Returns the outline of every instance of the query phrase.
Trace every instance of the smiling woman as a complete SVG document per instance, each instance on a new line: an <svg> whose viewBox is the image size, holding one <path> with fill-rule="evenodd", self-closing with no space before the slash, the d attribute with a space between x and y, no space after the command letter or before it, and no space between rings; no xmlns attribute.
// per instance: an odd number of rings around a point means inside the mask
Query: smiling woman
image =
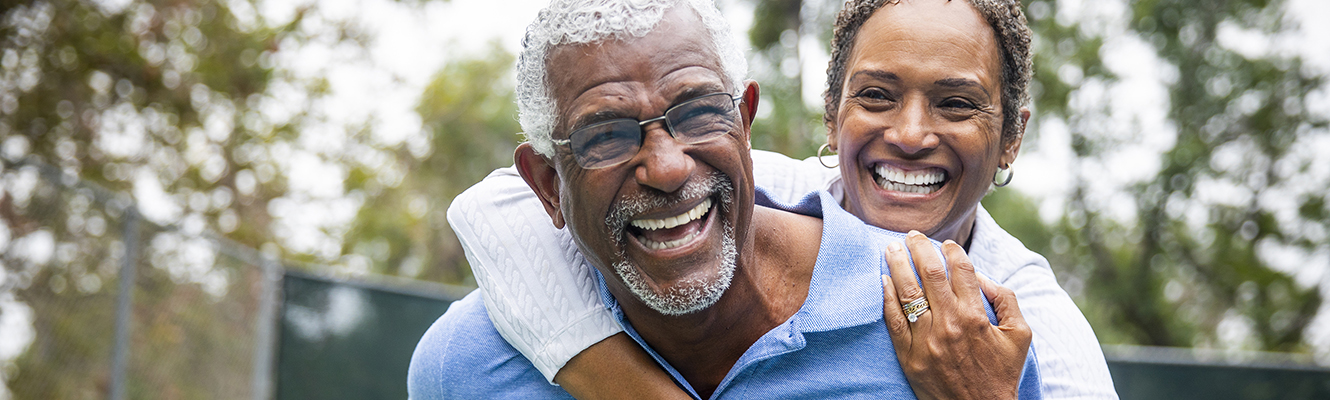
<svg viewBox="0 0 1330 400"><path fill-rule="evenodd" d="M993 30L975 8L959 3L912 1L875 13L862 25L849 52L837 47L837 59L845 59L846 77L838 97L829 89L826 118L830 148L838 151L845 194L844 208L871 224L897 231L918 230L933 238L968 244L979 200L989 191L995 172L1013 163L1020 146L1020 132L1003 139L1002 55ZM1017 126L1023 126L1029 111L1021 112Z"/></svg>

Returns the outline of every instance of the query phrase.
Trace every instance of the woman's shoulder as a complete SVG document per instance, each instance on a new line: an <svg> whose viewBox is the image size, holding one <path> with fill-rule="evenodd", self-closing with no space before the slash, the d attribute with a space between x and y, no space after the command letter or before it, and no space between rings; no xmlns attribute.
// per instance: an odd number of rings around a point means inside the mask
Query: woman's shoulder
<svg viewBox="0 0 1330 400"><path fill-rule="evenodd" d="M975 224L970 245L969 254L977 268L1000 283L1006 281L1016 274L1043 273L1047 272L1051 276L1051 266L1045 257L1029 249L1018 239L999 226L983 206L979 205L976 211Z"/></svg>

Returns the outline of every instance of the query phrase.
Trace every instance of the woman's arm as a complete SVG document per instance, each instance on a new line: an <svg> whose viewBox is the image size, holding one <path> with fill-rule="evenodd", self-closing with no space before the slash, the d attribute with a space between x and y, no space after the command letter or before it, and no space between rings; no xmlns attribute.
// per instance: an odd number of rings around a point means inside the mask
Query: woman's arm
<svg viewBox="0 0 1330 400"><path fill-rule="evenodd" d="M624 333L618 333L584 350L572 359L559 371L554 380L577 399L690 399L641 347Z"/></svg>
<svg viewBox="0 0 1330 400"><path fill-rule="evenodd" d="M920 399L1015 399L1021 384L1032 335L1020 312L1013 292L977 275L963 249L951 240L941 245L946 261L945 267L926 236L912 231L907 237L908 252L897 243L889 244L886 257L892 275L884 277L884 318L901 366L915 393ZM926 297L929 308L911 322L901 307L921 297ZM991 324L982 304L981 293L993 304L998 323ZM911 258L917 270L920 284L910 264Z"/></svg>

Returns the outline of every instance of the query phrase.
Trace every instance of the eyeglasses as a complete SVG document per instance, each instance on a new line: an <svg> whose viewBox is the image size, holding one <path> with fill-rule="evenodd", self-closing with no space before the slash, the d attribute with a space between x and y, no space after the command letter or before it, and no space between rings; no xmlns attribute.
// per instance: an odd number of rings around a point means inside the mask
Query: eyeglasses
<svg viewBox="0 0 1330 400"><path fill-rule="evenodd" d="M580 128L572 132L568 139L552 141L556 145L570 147L578 164L584 169L598 169L611 167L628 161L640 150L644 136L644 126L650 123L663 120L671 137L685 144L700 144L728 134L738 128L737 104L740 98L721 91L692 99L668 108L662 116L641 121L629 118L616 119L597 123Z"/></svg>

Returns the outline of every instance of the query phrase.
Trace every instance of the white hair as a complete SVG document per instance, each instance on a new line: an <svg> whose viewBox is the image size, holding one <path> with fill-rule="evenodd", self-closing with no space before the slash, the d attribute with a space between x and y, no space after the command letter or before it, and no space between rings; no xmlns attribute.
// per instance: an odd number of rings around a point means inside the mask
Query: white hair
<svg viewBox="0 0 1330 400"><path fill-rule="evenodd" d="M590 43L610 38L621 39L644 36L653 30L669 8L681 3L686 4L699 16L709 35L721 64L727 87L735 95L740 95L740 85L747 73L747 63L734 39L727 23L712 0L553 0L549 6L541 10L537 18L527 29L517 64L517 78L516 94L519 111L519 121L526 137L537 153L547 156L554 155L551 135L557 120L557 108L551 92L547 71L548 54L554 46Z"/></svg>

